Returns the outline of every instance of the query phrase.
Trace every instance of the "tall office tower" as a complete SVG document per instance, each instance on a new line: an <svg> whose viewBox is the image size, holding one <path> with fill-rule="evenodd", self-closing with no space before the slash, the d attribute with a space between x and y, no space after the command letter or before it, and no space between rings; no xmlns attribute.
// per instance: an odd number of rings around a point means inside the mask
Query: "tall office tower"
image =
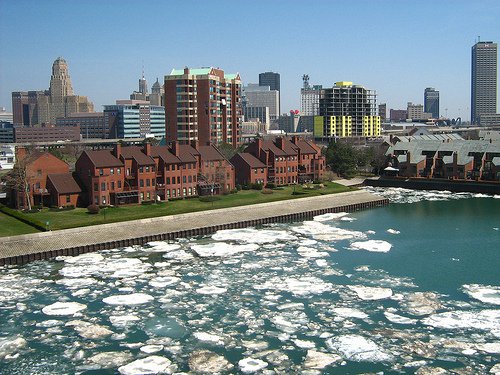
<svg viewBox="0 0 500 375"><path fill-rule="evenodd" d="M165 76L164 93L166 129L166 142L176 141L186 144L196 140L201 144L211 144L228 143L236 147L241 143L239 127L242 121L241 94L241 80L239 74L226 74L221 69L210 67L191 69L187 67L183 69L173 69L171 73Z"/></svg>
<svg viewBox="0 0 500 375"><path fill-rule="evenodd" d="M63 58L59 57L54 61L52 68L52 73L49 90L50 94L51 112L50 118L53 119L52 123L55 123L55 119L58 117L63 117L66 115L65 108L65 97L74 95L70 77L68 71L68 67L66 62Z"/></svg>
<svg viewBox="0 0 500 375"><path fill-rule="evenodd" d="M163 93L164 95L163 85L159 84L158 77L156 81L152 86L151 90L151 94L149 96L149 100L151 105L162 106L164 105L163 100Z"/></svg>
<svg viewBox="0 0 500 375"><path fill-rule="evenodd" d="M322 87L321 85L315 85L311 86L309 83L309 77L306 73L303 77L303 86L301 89L301 116L312 116L319 115L319 98Z"/></svg>
<svg viewBox="0 0 500 375"><path fill-rule="evenodd" d="M376 115L376 91L365 89L363 86L355 85L351 82L342 81L337 83L331 88L322 88L320 95L320 105L319 109L320 115L314 117L314 134L315 138L328 139L339 137L362 136L380 136L380 117Z"/></svg>
<svg viewBox="0 0 500 375"><path fill-rule="evenodd" d="M143 94L147 94L148 93L147 82L145 78L144 77L144 71L142 75L142 76L139 80L139 92Z"/></svg>
<svg viewBox="0 0 500 375"><path fill-rule="evenodd" d="M387 104L385 103L378 105L378 114L380 117L381 122L385 122L387 117Z"/></svg>
<svg viewBox="0 0 500 375"><path fill-rule="evenodd" d="M439 91L438 91L433 88L429 87L424 90L424 112L432 114L432 118L436 119L439 118Z"/></svg>
<svg viewBox="0 0 500 375"><path fill-rule="evenodd" d="M431 118L433 114L426 112L424 112L424 106L421 104L413 104L412 102L408 102L407 105L407 119L409 120L416 121L427 120Z"/></svg>
<svg viewBox="0 0 500 375"><path fill-rule="evenodd" d="M12 92L12 101L14 120L14 124L18 126L34 126L40 124L48 123L55 124L58 117L64 117L73 113L80 112L93 112L94 108L92 102L88 101L87 97L74 95L66 61L59 56L53 63L49 90L39 91L17 92Z"/></svg>
<svg viewBox="0 0 500 375"><path fill-rule="evenodd" d="M497 110L497 43L489 42L477 42L472 48L471 94L471 123L480 124L480 115L495 114Z"/></svg>
<svg viewBox="0 0 500 375"><path fill-rule="evenodd" d="M259 86L269 86L271 91L275 90L279 92L278 93L277 118L281 114L280 110L281 108L280 101L281 97L280 86L280 73L270 72L259 73Z"/></svg>
<svg viewBox="0 0 500 375"><path fill-rule="evenodd" d="M275 90L271 90L269 86L262 86L255 84L250 83L243 87L244 104L246 108L249 107L269 107L269 117L271 122L276 121L279 117L279 91Z"/></svg>

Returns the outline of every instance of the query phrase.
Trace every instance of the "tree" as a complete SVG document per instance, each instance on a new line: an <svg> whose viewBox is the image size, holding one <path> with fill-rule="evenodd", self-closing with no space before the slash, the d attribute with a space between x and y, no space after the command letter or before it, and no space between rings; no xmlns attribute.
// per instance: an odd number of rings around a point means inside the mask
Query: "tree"
<svg viewBox="0 0 500 375"><path fill-rule="evenodd" d="M340 176L349 178L354 176L356 172L357 158L357 153L353 146L346 142L339 141L335 142L331 142L328 146L326 153L326 161L328 166Z"/></svg>
<svg viewBox="0 0 500 375"><path fill-rule="evenodd" d="M229 160L236 154L243 151L246 147L247 146L246 144L238 146L237 148L234 148L231 144L222 142L218 145L219 152L220 151L227 160Z"/></svg>
<svg viewBox="0 0 500 375"><path fill-rule="evenodd" d="M17 152L16 162L13 169L5 176L5 181L7 186L10 190L15 192L17 205L19 207L19 198L21 195L24 201L24 206L27 206L30 211L32 206L29 181L31 177L28 171L28 166L33 159L33 153L34 149L30 147L25 147L23 154Z"/></svg>

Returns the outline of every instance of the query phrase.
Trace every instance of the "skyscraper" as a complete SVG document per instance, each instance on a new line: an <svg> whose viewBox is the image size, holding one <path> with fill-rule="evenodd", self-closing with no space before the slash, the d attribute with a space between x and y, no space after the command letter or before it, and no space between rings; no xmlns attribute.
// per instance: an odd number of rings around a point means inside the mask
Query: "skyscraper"
<svg viewBox="0 0 500 375"><path fill-rule="evenodd" d="M439 118L439 91L438 91L433 88L429 87L424 90L424 112L427 113L431 113L433 118L435 119Z"/></svg>
<svg viewBox="0 0 500 375"><path fill-rule="evenodd" d="M497 44L492 42L477 42L472 48L471 94L471 123L480 124L480 115L495 114L497 110Z"/></svg>
<svg viewBox="0 0 500 375"><path fill-rule="evenodd" d="M269 116L271 123L279 118L279 91L275 90L271 90L269 86L262 86L255 84L250 83L243 87L244 105L246 108L251 107L269 107Z"/></svg>
<svg viewBox="0 0 500 375"><path fill-rule="evenodd" d="M235 147L241 143L239 129L242 119L241 96L241 80L239 74L226 74L221 69L210 67L192 69L187 67L183 69L173 69L171 73L165 76L165 104L166 138L167 142L176 141L185 144L196 140L201 144L211 143L216 145L222 142L231 144Z"/></svg>
<svg viewBox="0 0 500 375"><path fill-rule="evenodd" d="M32 126L45 123L55 124L58 117L64 117L77 112L94 112L93 104L84 96L74 95L66 61L59 56L53 63L49 90L39 91L17 92L12 92L12 103L14 120L14 124L18 126Z"/></svg>
<svg viewBox="0 0 500 375"><path fill-rule="evenodd" d="M281 112L280 99L281 94L280 91L280 73L270 72L259 73L259 86L269 86L269 87L271 91L276 90L278 93L278 101L276 110L277 116L276 118L278 118Z"/></svg>
<svg viewBox="0 0 500 375"><path fill-rule="evenodd" d="M322 88L322 85L314 85L312 87L309 83L309 77L306 73L303 77L303 88L301 88L301 115L306 116L314 116L319 115L319 102L320 92Z"/></svg>

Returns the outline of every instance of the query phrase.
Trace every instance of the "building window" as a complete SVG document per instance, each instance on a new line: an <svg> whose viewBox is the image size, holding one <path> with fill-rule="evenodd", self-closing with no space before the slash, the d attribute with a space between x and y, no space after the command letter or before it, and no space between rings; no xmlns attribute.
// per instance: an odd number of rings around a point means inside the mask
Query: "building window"
<svg viewBox="0 0 500 375"><path fill-rule="evenodd" d="M143 166L139 167L139 173L143 173L143 167L141 167Z"/></svg>
<svg viewBox="0 0 500 375"><path fill-rule="evenodd" d="M192 177L190 174L188 177L188 182L191 183L192 183Z"/></svg>
<svg viewBox="0 0 500 375"><path fill-rule="evenodd" d="M187 183L186 176L182 176L182 180L185 185L186 181Z"/></svg>
<svg viewBox="0 0 500 375"><path fill-rule="evenodd" d="M140 195L141 202L142 201L144 200L144 192L141 192Z"/></svg>
<svg viewBox="0 0 500 375"><path fill-rule="evenodd" d="M111 183L111 190L114 190L115 188L115 184L113 180Z"/></svg>
<svg viewBox="0 0 500 375"><path fill-rule="evenodd" d="M166 184L169 185L170 185L170 177L167 177L166 180Z"/></svg>
<svg viewBox="0 0 500 375"><path fill-rule="evenodd" d="M150 170L149 166L146 166L146 172L149 172Z"/></svg>
<svg viewBox="0 0 500 375"><path fill-rule="evenodd" d="M190 186L188 189L188 195L192 195L192 189Z"/></svg>
<svg viewBox="0 0 500 375"><path fill-rule="evenodd" d="M172 197L176 197L176 189L172 189Z"/></svg>
<svg viewBox="0 0 500 375"><path fill-rule="evenodd" d="M120 189L121 189L122 186L121 181L118 181L118 186L117 184L119 190Z"/></svg>
<svg viewBox="0 0 500 375"><path fill-rule="evenodd" d="M177 184L180 184L181 182L180 176L177 176Z"/></svg>
<svg viewBox="0 0 500 375"><path fill-rule="evenodd" d="M126 173L127 176L130 176L130 168L127 168Z"/></svg>
<svg viewBox="0 0 500 375"><path fill-rule="evenodd" d="M121 168L117 168L117 174L120 175L121 173Z"/></svg>
<svg viewBox="0 0 500 375"><path fill-rule="evenodd" d="M146 179L146 186L149 187L150 185L150 179Z"/></svg>
<svg viewBox="0 0 500 375"><path fill-rule="evenodd" d="M102 205L106 205L106 197L104 196L102 196Z"/></svg>
<svg viewBox="0 0 500 375"><path fill-rule="evenodd" d="M178 188L177 191L177 195L180 196L180 188Z"/></svg>
<svg viewBox="0 0 500 375"><path fill-rule="evenodd" d="M98 183L94 183L94 191L98 191Z"/></svg>
<svg viewBox="0 0 500 375"><path fill-rule="evenodd" d="M70 195L66 195L66 203L70 203L71 202L71 198Z"/></svg>
<svg viewBox="0 0 500 375"><path fill-rule="evenodd" d="M183 188L183 196L186 196L187 194L187 189L185 188Z"/></svg>
<svg viewBox="0 0 500 375"><path fill-rule="evenodd" d="M155 186L156 182L156 181L157 180L153 179L150 181L152 182L152 186Z"/></svg>
<svg viewBox="0 0 500 375"><path fill-rule="evenodd" d="M170 189L168 189L167 188L166 193L167 198L170 198Z"/></svg>
<svg viewBox="0 0 500 375"><path fill-rule="evenodd" d="M140 187L144 187L144 181L142 178L140 181Z"/></svg>
<svg viewBox="0 0 500 375"><path fill-rule="evenodd" d="M114 168L110 168L110 174L113 175L114 175Z"/></svg>
<svg viewBox="0 0 500 375"><path fill-rule="evenodd" d="M146 196L149 201L151 197L150 192L149 193L148 191Z"/></svg>
<svg viewBox="0 0 500 375"><path fill-rule="evenodd" d="M99 169L99 175L102 176L103 176L104 172L103 173L103 169Z"/></svg>
<svg viewBox="0 0 500 375"><path fill-rule="evenodd" d="M106 184L107 183L103 182L101 184L101 191L105 191L106 189Z"/></svg>
<svg viewBox="0 0 500 375"><path fill-rule="evenodd" d="M99 203L99 196L95 196L94 199L94 204L98 205Z"/></svg>
<svg viewBox="0 0 500 375"><path fill-rule="evenodd" d="M42 170L37 170L37 177L41 177L42 175Z"/></svg>

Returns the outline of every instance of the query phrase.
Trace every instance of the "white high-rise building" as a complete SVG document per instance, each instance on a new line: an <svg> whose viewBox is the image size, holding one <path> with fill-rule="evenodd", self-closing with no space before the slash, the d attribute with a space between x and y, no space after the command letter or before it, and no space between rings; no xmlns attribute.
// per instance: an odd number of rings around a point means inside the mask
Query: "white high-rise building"
<svg viewBox="0 0 500 375"><path fill-rule="evenodd" d="M278 119L279 115L279 90L271 90L269 86L260 86L257 84L251 84L251 83L243 87L243 91L244 101L246 107L269 107L269 115L270 121L274 121Z"/></svg>
<svg viewBox="0 0 500 375"><path fill-rule="evenodd" d="M319 85L309 86L309 76L304 74L303 79L303 88L301 88L301 115L306 116L314 116L319 115L319 104L320 92L323 86Z"/></svg>

